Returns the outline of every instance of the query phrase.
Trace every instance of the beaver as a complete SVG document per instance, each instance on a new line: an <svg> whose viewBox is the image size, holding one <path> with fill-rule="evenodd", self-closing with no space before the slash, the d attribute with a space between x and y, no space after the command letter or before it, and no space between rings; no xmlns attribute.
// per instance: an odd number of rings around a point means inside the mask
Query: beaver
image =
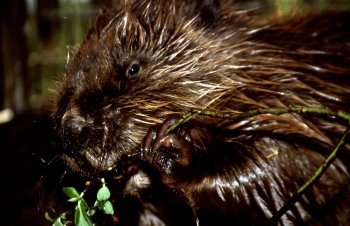
<svg viewBox="0 0 350 226"><path fill-rule="evenodd" d="M190 109L201 109L232 114L263 108L295 106L321 107L336 110L350 111L350 54L349 13L343 12L307 15L293 20L270 18L257 20L253 11L241 9L229 3L214 0L196 1L141 0L126 2L123 6L113 10L101 10L85 39L67 65L67 69L57 85L52 116L60 148L59 157L69 170L87 178L107 177L115 195L113 202L116 210L117 225L269 225L269 220L313 173L338 142L348 123L333 117L287 113L279 115L263 114L237 121L196 116L167 134L168 129ZM350 224L348 155L349 145L322 176L276 223L280 225L346 225Z"/></svg>

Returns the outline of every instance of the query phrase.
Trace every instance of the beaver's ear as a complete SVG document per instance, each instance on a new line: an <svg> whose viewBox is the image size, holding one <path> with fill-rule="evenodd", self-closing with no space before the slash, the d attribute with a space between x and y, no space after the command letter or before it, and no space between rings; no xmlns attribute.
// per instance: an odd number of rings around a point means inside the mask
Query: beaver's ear
<svg viewBox="0 0 350 226"><path fill-rule="evenodd" d="M103 29L107 24L109 21L111 16L111 12L106 9L100 9L95 18L91 27L93 28L89 31L89 32L87 36L88 38L93 34L100 35L100 34Z"/></svg>
<svg viewBox="0 0 350 226"><path fill-rule="evenodd" d="M202 24L203 23L205 25L209 25L213 24L217 21L218 21L220 17L221 11L220 1L216 0L196 0L196 12L199 13L200 19Z"/></svg>

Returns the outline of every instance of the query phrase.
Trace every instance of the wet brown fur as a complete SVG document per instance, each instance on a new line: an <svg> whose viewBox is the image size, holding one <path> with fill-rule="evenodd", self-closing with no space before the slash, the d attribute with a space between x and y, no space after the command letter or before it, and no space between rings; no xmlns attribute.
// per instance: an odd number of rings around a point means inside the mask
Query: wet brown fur
<svg viewBox="0 0 350 226"><path fill-rule="evenodd" d="M121 165L124 160L140 151L140 145L149 128L169 117L180 116L193 107L228 113L237 113L259 108L295 106L328 107L335 110L350 111L350 35L345 32L350 23L341 14L313 15L290 21L269 20L256 22L251 12L237 9L232 6L208 1L144 1L127 2L121 9L101 12L86 39L68 65L66 73L58 85L53 117L64 150L61 156L69 168L83 175L95 177ZM199 116L188 122L195 147L190 170L172 178L162 177L162 168L137 162L137 170L145 171L153 186L170 193L171 200L176 199L176 205L190 207L186 224L213 225L261 225L280 208L306 179L310 177L339 139L347 123L333 118L294 114L273 115L263 114L242 121L234 122ZM328 169L319 181L280 221L280 225L346 225L350 224L349 197L349 177L345 153ZM134 217L144 224L151 224L147 216L153 216L158 224L177 225L176 217L161 209L174 202L164 200L148 199L157 189L147 187L131 192L127 189L123 190L125 196L129 195L140 207ZM140 72L135 76L129 76L127 72L133 64L140 65ZM135 208L121 197L118 203L125 203L118 208ZM123 219L124 215L120 212L120 224L129 221Z"/></svg>

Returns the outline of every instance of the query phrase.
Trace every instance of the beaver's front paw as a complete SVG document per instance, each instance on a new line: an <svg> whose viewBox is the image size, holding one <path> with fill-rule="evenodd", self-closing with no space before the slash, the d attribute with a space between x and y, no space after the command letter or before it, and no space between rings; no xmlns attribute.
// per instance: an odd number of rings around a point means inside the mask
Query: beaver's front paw
<svg viewBox="0 0 350 226"><path fill-rule="evenodd" d="M183 171L190 167L192 157L194 150L194 146L192 142L192 138L190 133L190 129L185 125L180 126L172 132L167 134L167 130L175 123L175 119L168 119L162 123L151 127L145 137L141 148L142 158L145 161L164 176L173 176L177 175Z"/></svg>

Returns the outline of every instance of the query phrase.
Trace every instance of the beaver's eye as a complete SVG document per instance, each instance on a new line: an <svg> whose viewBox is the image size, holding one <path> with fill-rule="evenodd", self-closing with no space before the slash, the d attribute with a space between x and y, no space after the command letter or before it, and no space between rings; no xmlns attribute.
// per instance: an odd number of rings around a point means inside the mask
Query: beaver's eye
<svg viewBox="0 0 350 226"><path fill-rule="evenodd" d="M132 64L127 70L126 73L127 77L131 78L132 77L136 76L139 72L141 68L141 66L137 63Z"/></svg>

